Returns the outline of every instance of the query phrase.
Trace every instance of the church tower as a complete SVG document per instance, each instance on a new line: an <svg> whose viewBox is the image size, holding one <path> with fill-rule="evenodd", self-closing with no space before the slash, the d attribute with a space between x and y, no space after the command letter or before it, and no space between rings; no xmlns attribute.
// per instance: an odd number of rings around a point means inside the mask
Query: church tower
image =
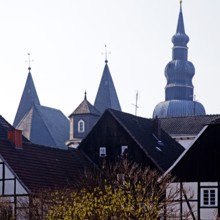
<svg viewBox="0 0 220 220"><path fill-rule="evenodd" d="M66 143L66 145L70 147L77 148L78 145L81 141L86 136L97 121L100 117L100 113L87 99L86 91L85 93L84 99L77 108L73 111L69 117L70 124L70 128L69 139Z"/></svg>
<svg viewBox="0 0 220 220"><path fill-rule="evenodd" d="M28 70L28 76L26 82L21 99L18 108L13 124L14 128L15 126L16 128L25 115L31 109L33 105L40 105L40 103L36 90L32 76L31 72L31 68L29 65Z"/></svg>
<svg viewBox="0 0 220 220"><path fill-rule="evenodd" d="M165 69L165 76L167 80L167 84L165 88L165 101L159 103L155 108L153 113L153 117L163 118L172 117L176 117L196 115L205 115L205 110L202 104L194 100L194 87L192 83L192 79L195 73L195 69L193 64L188 60L188 50L187 43L189 42L189 38L185 32L183 16L182 9L182 1L180 1L180 10L178 20L176 33L172 38L173 47L172 50L172 59L167 65Z"/></svg>
<svg viewBox="0 0 220 220"><path fill-rule="evenodd" d="M22 130L22 133L27 139L36 144L44 145L59 148L66 148L65 142L68 138L69 130L69 120L60 110L41 105L37 93L32 76L31 71L30 63L29 61L28 74L27 79L25 85L15 117L13 125L16 129Z"/></svg>
<svg viewBox="0 0 220 220"><path fill-rule="evenodd" d="M106 109L110 108L121 111L120 103L119 102L115 87L109 70L107 57L106 57L104 70L102 76L98 90L94 104L94 107L101 113L103 113Z"/></svg>
<svg viewBox="0 0 220 220"><path fill-rule="evenodd" d="M107 55L107 51L105 51L106 58L105 60L105 64L103 72L97 93L94 104L94 106L87 100L87 96L85 92L84 99L77 108L73 111L69 117L70 121L70 129L69 138L66 142L66 145L70 147L77 148L79 143L84 139L93 127L100 117L105 110L109 108L121 111L120 105L116 91L110 72L108 65ZM106 45L105 48L106 50Z"/></svg>

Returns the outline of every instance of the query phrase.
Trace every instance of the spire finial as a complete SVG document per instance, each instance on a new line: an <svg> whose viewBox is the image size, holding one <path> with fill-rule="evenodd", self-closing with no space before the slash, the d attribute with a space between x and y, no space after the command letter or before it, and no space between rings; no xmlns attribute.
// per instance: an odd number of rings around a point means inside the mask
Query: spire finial
<svg viewBox="0 0 220 220"><path fill-rule="evenodd" d="M87 100L87 94L86 89L84 95L84 100Z"/></svg>
<svg viewBox="0 0 220 220"><path fill-rule="evenodd" d="M34 61L30 59L30 53L28 53L28 60L25 62L28 62L28 67L29 73L31 69L30 64L30 63Z"/></svg>
<svg viewBox="0 0 220 220"><path fill-rule="evenodd" d="M109 54L111 54L111 53L107 51L107 45L105 45L105 52L101 54L104 54L105 56L105 62L107 65L108 61L107 56Z"/></svg>

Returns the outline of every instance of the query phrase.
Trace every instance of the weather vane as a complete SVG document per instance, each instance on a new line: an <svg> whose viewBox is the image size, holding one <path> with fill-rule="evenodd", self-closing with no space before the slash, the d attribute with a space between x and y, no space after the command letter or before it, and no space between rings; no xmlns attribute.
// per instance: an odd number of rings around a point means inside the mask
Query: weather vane
<svg viewBox="0 0 220 220"><path fill-rule="evenodd" d="M35 60L31 60L30 57L30 53L28 53L28 60L24 62L28 62L28 70L31 70L30 64L32 64L30 63L34 61Z"/></svg>
<svg viewBox="0 0 220 220"><path fill-rule="evenodd" d="M108 63L107 55L112 53L110 52L108 52L107 49L107 45L105 45L105 52L101 54L103 55L104 53L105 57L105 63Z"/></svg>

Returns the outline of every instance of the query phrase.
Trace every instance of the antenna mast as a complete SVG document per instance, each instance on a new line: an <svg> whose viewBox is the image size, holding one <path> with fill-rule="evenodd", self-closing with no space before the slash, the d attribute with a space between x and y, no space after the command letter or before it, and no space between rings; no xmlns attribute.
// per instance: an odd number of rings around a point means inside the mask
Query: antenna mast
<svg viewBox="0 0 220 220"><path fill-rule="evenodd" d="M137 109L139 108L138 103L138 92L137 90L136 94L134 108L135 106L135 116L137 116Z"/></svg>

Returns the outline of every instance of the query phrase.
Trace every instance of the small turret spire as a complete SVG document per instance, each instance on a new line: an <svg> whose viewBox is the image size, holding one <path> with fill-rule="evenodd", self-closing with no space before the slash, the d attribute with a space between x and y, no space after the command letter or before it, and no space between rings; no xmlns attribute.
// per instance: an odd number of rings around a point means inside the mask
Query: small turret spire
<svg viewBox="0 0 220 220"><path fill-rule="evenodd" d="M84 95L84 100L87 100L87 94L86 89Z"/></svg>

